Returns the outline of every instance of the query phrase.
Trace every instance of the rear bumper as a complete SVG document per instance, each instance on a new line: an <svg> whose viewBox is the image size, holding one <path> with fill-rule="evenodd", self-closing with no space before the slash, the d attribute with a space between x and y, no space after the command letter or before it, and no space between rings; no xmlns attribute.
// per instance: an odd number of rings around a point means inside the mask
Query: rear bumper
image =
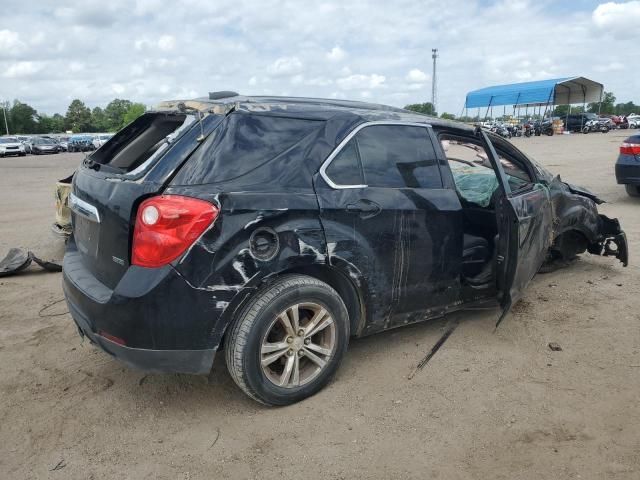
<svg viewBox="0 0 640 480"><path fill-rule="evenodd" d="M211 369L216 351L215 349L195 350L157 350L127 347L106 338L92 331L89 321L74 304L67 300L69 310L81 336L86 337L94 344L110 355L132 368L148 372L165 373L207 374Z"/></svg>
<svg viewBox="0 0 640 480"><path fill-rule="evenodd" d="M640 185L640 161L633 155L629 155L621 154L618 158L615 168L616 179L618 184L625 184Z"/></svg>
<svg viewBox="0 0 640 480"><path fill-rule="evenodd" d="M133 367L147 371L205 374L210 370L223 333L222 314L229 303L212 301L212 292L192 287L170 266L158 269L147 269L139 267L130 267L113 291L98 280L83 264L72 237L69 242L63 265L63 289L71 315L80 332L107 353Z"/></svg>

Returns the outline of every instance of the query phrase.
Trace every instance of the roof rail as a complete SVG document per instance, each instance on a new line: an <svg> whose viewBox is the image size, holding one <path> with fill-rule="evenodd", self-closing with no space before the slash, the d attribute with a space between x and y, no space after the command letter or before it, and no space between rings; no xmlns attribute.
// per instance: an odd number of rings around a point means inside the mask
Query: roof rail
<svg viewBox="0 0 640 480"><path fill-rule="evenodd" d="M234 97L240 95L236 92L232 91L219 91L215 92L209 92L209 99L212 100L217 100L225 98Z"/></svg>

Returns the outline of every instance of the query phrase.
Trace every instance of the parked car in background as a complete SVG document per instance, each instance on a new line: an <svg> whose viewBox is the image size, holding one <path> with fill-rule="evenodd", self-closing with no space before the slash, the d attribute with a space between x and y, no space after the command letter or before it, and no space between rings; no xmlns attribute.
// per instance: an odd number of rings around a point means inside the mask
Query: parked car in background
<svg viewBox="0 0 640 480"><path fill-rule="evenodd" d="M30 141L31 153L35 155L46 154L57 154L59 151L58 145L54 139L46 137L35 137Z"/></svg>
<svg viewBox="0 0 640 480"><path fill-rule="evenodd" d="M95 150L95 146L93 144L93 137L88 135L73 135L69 137L68 144L68 152L82 152Z"/></svg>
<svg viewBox="0 0 640 480"><path fill-rule="evenodd" d="M96 149L99 148L111 138L113 137L113 134L100 134L102 135L97 135L93 140L93 144Z"/></svg>
<svg viewBox="0 0 640 480"><path fill-rule="evenodd" d="M7 136L5 137L0 137L0 157L3 157L11 155L21 156L25 156L26 154L25 148L21 141L17 137Z"/></svg>
<svg viewBox="0 0 640 480"><path fill-rule="evenodd" d="M598 116L593 113L583 113L581 114L572 114L563 119L565 126L566 131L574 132L578 132L582 131L587 122L591 120L598 120Z"/></svg>
<svg viewBox="0 0 640 480"><path fill-rule="evenodd" d="M68 143L69 137L65 136L61 137L59 137L59 144L61 151L68 151Z"/></svg>
<svg viewBox="0 0 640 480"><path fill-rule="evenodd" d="M23 144L26 153L29 154L30 152L30 142L31 138L32 137L19 135L15 137Z"/></svg>
<svg viewBox="0 0 640 480"><path fill-rule="evenodd" d="M359 337L444 315L457 309L498 306L506 313L546 259L570 259L583 252L614 257L627 264L627 243L618 221L597 213L598 196L555 177L505 139L484 130L387 106L336 100L231 96L225 99L213 94L213 99L163 103L157 112L147 112L113 136L113 140L86 158L74 175L69 200L73 225L64 260L63 286L69 309L80 334L129 365L157 372L208 373L221 349L234 382L253 399L269 405L286 405L303 399L324 388L338 368L351 336Z"/></svg>
<svg viewBox="0 0 640 480"><path fill-rule="evenodd" d="M600 116L601 120L605 118L610 119L611 123L610 127L611 129L620 128L620 125L624 123L624 117L622 116L605 114Z"/></svg>
<svg viewBox="0 0 640 480"><path fill-rule="evenodd" d="M640 115L632 114L627 116L627 120L629 124L629 128L633 128L635 129L640 128Z"/></svg>
<svg viewBox="0 0 640 480"><path fill-rule="evenodd" d="M625 185L627 194L634 197L640 197L640 134L635 134L625 139L620 148L618 157L615 168L617 183Z"/></svg>

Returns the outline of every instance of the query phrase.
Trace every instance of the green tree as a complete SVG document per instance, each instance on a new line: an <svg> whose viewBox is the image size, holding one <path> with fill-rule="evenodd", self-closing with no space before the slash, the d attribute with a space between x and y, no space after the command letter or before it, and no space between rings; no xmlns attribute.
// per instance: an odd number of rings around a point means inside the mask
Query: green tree
<svg viewBox="0 0 640 480"><path fill-rule="evenodd" d="M615 103L616 99L615 95L611 92L604 92L601 102L589 103L587 107L587 111L592 113L613 114L615 111Z"/></svg>
<svg viewBox="0 0 640 480"><path fill-rule="evenodd" d="M36 133L38 129L38 124L39 118L36 110L26 103L22 103L15 99L13 105L8 113L8 117L10 117L10 131L13 133L23 133L27 134L32 133Z"/></svg>
<svg viewBox="0 0 640 480"><path fill-rule="evenodd" d="M65 118L57 113L52 116L44 115L40 115L39 127L38 128L38 133L63 133L65 130Z"/></svg>
<svg viewBox="0 0 640 480"><path fill-rule="evenodd" d="M580 105L581 106L571 106L571 108L569 111L570 105L560 105L556 106L552 112L552 116L561 117L565 117L568 113L575 114L584 113L584 107Z"/></svg>
<svg viewBox="0 0 640 480"><path fill-rule="evenodd" d="M455 120L456 118L457 117L453 114L447 113L448 112L443 112L440 116L440 118L448 120Z"/></svg>
<svg viewBox="0 0 640 480"><path fill-rule="evenodd" d="M430 101L425 103L405 105L407 106L403 107L407 110L413 111L415 112L433 116L437 116L433 105Z"/></svg>
<svg viewBox="0 0 640 480"><path fill-rule="evenodd" d="M132 122L140 116L145 113L146 109L145 105L141 103L132 103L126 112L123 118L124 122L123 126L128 124Z"/></svg>
<svg viewBox="0 0 640 480"><path fill-rule="evenodd" d="M99 132L109 131L109 123L106 115L103 109L99 107L95 107L91 113L91 122L92 130Z"/></svg>
<svg viewBox="0 0 640 480"><path fill-rule="evenodd" d="M91 126L91 111L83 102L78 99L74 99L69 106L65 118L66 127L76 133L89 131Z"/></svg>
<svg viewBox="0 0 640 480"><path fill-rule="evenodd" d="M125 115L133 103L129 100L119 99L114 99L108 104L104 110L104 113L107 119L108 131L116 131L120 129L125 125L124 118Z"/></svg>
<svg viewBox="0 0 640 480"><path fill-rule="evenodd" d="M631 100L630 102L616 104L614 112L617 115L625 115L636 114L640 113L640 106L634 104Z"/></svg>

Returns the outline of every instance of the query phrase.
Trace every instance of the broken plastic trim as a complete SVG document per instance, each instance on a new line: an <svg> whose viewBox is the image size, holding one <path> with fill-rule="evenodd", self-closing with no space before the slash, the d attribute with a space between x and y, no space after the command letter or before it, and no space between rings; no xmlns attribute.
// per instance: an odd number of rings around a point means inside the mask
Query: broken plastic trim
<svg viewBox="0 0 640 480"><path fill-rule="evenodd" d="M62 272L62 266L56 263L43 260L37 257L31 252L25 252L24 250L17 248L11 248L6 256L0 262L0 277L8 276L16 274L26 269L33 261L47 271L54 272Z"/></svg>

